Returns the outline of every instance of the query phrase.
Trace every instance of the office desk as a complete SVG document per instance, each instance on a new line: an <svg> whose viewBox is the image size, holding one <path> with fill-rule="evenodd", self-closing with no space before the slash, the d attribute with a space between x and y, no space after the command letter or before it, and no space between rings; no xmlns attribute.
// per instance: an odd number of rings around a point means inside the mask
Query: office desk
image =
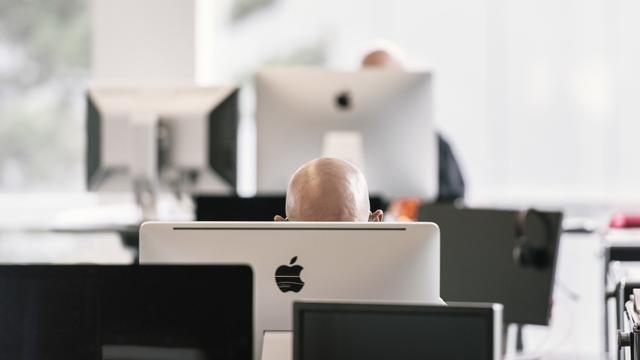
<svg viewBox="0 0 640 360"><path fill-rule="evenodd" d="M58 233L43 231L22 231L1 229L0 234L0 263L6 264L23 263L88 263L111 264L132 264L135 259L135 253L123 245L118 234L111 232L79 233Z"/></svg>
<svg viewBox="0 0 640 360"><path fill-rule="evenodd" d="M611 344L610 333L610 317L608 304L610 299L615 298L617 294L615 290L608 290L612 287L609 281L610 273L610 266L612 262L640 262L640 230L633 229L610 230L604 237L603 266L604 264L604 286L605 290L604 299L604 328L605 336L604 338L606 351L613 350L614 353L618 349L610 349ZM628 279L632 281L639 279ZM619 321L615 323L619 326Z"/></svg>

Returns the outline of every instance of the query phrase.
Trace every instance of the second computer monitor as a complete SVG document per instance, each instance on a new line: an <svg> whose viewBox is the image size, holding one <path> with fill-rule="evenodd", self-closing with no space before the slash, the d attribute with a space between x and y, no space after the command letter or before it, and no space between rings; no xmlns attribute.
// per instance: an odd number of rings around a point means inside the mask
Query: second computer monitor
<svg viewBox="0 0 640 360"><path fill-rule="evenodd" d="M190 360L252 360L252 319L253 275L249 266L167 266L57 265L0 265L0 359L58 360L173 359Z"/></svg>
<svg viewBox="0 0 640 360"><path fill-rule="evenodd" d="M379 360L387 359L402 360L425 359L470 360L497 360L502 358L502 305L463 303L438 306L419 304L408 304L372 303L368 304L307 301L301 301L294 304L294 360L349 360L356 359Z"/></svg>
<svg viewBox="0 0 640 360"><path fill-rule="evenodd" d="M446 205L426 205L419 210L420 221L432 221L438 224L446 241L442 241L441 254L442 297L446 301L489 302L504 304L504 320L509 323L548 325L551 312L551 307L562 218L562 213L533 211L526 212L492 209L461 209ZM523 264L521 256L514 255L528 253L534 258ZM537 257L540 264L533 261Z"/></svg>
<svg viewBox="0 0 640 360"><path fill-rule="evenodd" d="M285 191L289 178L298 167L307 161L320 156L331 156L351 161L365 172L371 192L393 197L404 196L417 196L432 200L437 194L437 142L433 127L432 95L432 76L425 72L406 72L372 69L355 72L346 72L303 67L297 68L274 68L261 71L257 76L257 190L259 194L280 193Z"/></svg>
<svg viewBox="0 0 640 360"><path fill-rule="evenodd" d="M254 270L255 288L255 354L260 354L263 331L268 330L292 330L292 301L300 299L384 300L441 303L439 292L439 268L440 246L438 226L431 223L390 224L378 223L213 222L191 222L187 223L144 223L140 232L140 263L151 263L250 264Z"/></svg>

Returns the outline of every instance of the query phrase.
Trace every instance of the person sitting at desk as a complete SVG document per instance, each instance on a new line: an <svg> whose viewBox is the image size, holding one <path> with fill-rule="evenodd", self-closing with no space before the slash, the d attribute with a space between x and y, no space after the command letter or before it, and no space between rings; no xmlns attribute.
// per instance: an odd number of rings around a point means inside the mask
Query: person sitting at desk
<svg viewBox="0 0 640 360"><path fill-rule="evenodd" d="M372 213L370 209L368 187L364 176L361 171L349 162L334 158L323 157L309 161L300 167L293 175L288 185L286 196L286 219L279 215L275 216L274 221L327 221L380 222L383 218L383 211L379 209Z"/></svg>
<svg viewBox="0 0 640 360"><path fill-rule="evenodd" d="M438 131L437 135L438 147L438 193L437 202L452 202L460 198L464 198L465 192L465 184L462 173L457 162L450 145ZM391 46L387 45L388 50L382 47L375 48L366 53L361 62L361 68L381 68L402 71L406 70L402 60L402 56L393 54L393 50Z"/></svg>

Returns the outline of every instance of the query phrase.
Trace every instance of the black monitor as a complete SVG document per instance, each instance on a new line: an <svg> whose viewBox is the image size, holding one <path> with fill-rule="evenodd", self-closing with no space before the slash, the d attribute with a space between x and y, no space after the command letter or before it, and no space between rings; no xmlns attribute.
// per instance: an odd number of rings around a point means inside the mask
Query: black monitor
<svg viewBox="0 0 640 360"><path fill-rule="evenodd" d="M356 359L379 360L420 360L424 359L443 360L498 360L501 355L501 305L455 304L449 306L435 305L410 305L296 302L294 306L294 360L351 360Z"/></svg>
<svg viewBox="0 0 640 360"><path fill-rule="evenodd" d="M508 210L459 208L449 205L425 205L419 211L419 220L434 222L439 225L441 233L441 296L445 302L452 301L481 302L496 302L504 305L504 320L509 323L547 325L549 321L562 217L561 212L520 211Z"/></svg>
<svg viewBox="0 0 640 360"><path fill-rule="evenodd" d="M244 198L235 196L198 195L193 198L196 206L196 221L273 221L275 215L285 215L285 196L284 195L269 195Z"/></svg>
<svg viewBox="0 0 640 360"><path fill-rule="evenodd" d="M0 265L0 350L2 358L18 360L74 360L159 359L204 360L219 359L250 360L252 356L253 273L249 266L149 265L142 266L94 265Z"/></svg>
<svg viewBox="0 0 640 360"><path fill-rule="evenodd" d="M273 221L275 215L285 216L285 194L279 195L258 195L254 197L243 198L235 196L226 196L200 195L194 196L194 201L196 205L196 221ZM386 203L382 197L373 195L370 198L370 206L373 211L380 209L385 209Z"/></svg>

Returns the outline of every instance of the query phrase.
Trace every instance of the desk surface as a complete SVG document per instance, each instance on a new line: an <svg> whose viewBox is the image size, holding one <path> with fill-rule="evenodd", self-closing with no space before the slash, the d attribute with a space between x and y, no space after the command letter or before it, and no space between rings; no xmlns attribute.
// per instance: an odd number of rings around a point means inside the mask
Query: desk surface
<svg viewBox="0 0 640 360"><path fill-rule="evenodd" d="M9 231L0 231L0 263L88 263L111 264L131 264L135 259L135 252L125 247L122 242L119 234L115 232L75 233L59 233L39 231Z"/></svg>
<svg viewBox="0 0 640 360"><path fill-rule="evenodd" d="M610 229L605 233L604 237L606 246L611 248L618 247L634 248L635 247L640 248L640 229Z"/></svg>

